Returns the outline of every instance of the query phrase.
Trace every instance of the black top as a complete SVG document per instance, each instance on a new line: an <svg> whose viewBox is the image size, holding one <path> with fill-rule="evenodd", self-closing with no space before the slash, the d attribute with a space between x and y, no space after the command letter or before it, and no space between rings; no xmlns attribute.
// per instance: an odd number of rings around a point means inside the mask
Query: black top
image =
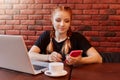
<svg viewBox="0 0 120 80"><path fill-rule="evenodd" d="M77 32L72 32L72 34L70 38L71 46L71 50L69 52L72 50L83 50L83 54L82 55L83 57L86 56L86 52L91 46L91 45L88 41L84 36ZM46 54L46 49L50 41L50 31L47 31L43 32L35 43L35 45L39 47L41 49L41 53L44 54ZM65 40L61 42L57 42L54 38L53 41L53 47L54 51L59 52L60 54L60 52L65 41Z"/></svg>
<svg viewBox="0 0 120 80"><path fill-rule="evenodd" d="M72 50L83 50L82 56L85 57L86 55L87 57L86 52L90 47L93 47L91 45L85 37L81 34L77 32L73 32L70 38L71 46L71 50L69 52ZM46 48L48 45L50 41L50 31L45 31L45 32L41 34L37 41L35 43L36 47L37 46L41 49L41 53L44 54L46 54ZM120 54L116 53L116 54L111 53L113 54L107 53L109 54L104 53L100 53L100 54L102 57L103 58L103 62L109 62L107 63L112 62L120 62ZM61 42L57 42L54 38L52 41L53 41L53 45L54 51L59 52L61 54L60 52L65 41L65 40ZM65 60L65 55L62 54L63 60Z"/></svg>

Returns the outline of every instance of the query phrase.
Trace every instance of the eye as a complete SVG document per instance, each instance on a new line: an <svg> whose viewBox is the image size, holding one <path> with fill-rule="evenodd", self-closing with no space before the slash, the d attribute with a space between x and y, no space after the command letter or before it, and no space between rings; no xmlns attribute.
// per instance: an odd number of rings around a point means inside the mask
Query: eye
<svg viewBox="0 0 120 80"><path fill-rule="evenodd" d="M67 19L66 18L65 22L68 23L71 21Z"/></svg>
<svg viewBox="0 0 120 80"><path fill-rule="evenodd" d="M57 22L61 22L61 20L62 19L58 18L54 20Z"/></svg>

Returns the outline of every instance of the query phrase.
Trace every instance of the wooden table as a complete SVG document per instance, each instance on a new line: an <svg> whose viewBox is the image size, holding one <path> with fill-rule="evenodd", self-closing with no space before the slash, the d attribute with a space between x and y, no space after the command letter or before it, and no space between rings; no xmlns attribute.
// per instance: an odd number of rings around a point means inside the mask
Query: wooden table
<svg viewBox="0 0 120 80"><path fill-rule="evenodd" d="M70 76L71 69L69 68L71 67L65 66L65 70L69 71L68 72L68 74L66 76L54 78L53 77L49 77L45 75L42 73L37 75L33 75L25 73L14 71L1 68L0 69L0 80L120 80L120 64L118 63L106 63L101 64L94 64L84 65L80 65L76 67L74 67L72 68L72 72Z"/></svg>
<svg viewBox="0 0 120 80"><path fill-rule="evenodd" d="M70 71L69 73L70 69L70 67L66 66L65 65L65 70L67 70L68 74L66 76L58 77L54 78L56 77L50 77L43 74L45 73L41 73L37 75L35 75L24 73L11 70L0 68L0 80L59 80L57 79L62 80L68 80L70 75Z"/></svg>
<svg viewBox="0 0 120 80"><path fill-rule="evenodd" d="M120 63L105 63L101 64L94 64L86 65L82 65L78 67L73 68L71 78L71 80L120 80Z"/></svg>

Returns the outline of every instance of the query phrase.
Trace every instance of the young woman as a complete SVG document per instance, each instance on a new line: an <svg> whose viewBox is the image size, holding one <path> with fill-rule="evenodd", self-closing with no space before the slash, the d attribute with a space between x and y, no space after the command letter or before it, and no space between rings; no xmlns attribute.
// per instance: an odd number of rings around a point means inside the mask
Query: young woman
<svg viewBox="0 0 120 80"><path fill-rule="evenodd" d="M56 8L55 8L52 13L51 18L53 29L52 31L46 31L42 34L40 36L33 46L32 47L29 52L30 57L33 59L35 59L45 61L64 61L65 59L67 60L67 64L71 65L76 64L83 64L98 63L102 63L102 58L98 52L97 52L95 48L91 46L91 45L85 37L79 33L75 32L72 32L71 29L72 14L72 10L68 7L61 6ZM72 51L73 50L83 50L83 54L77 57L73 57L69 56L70 51Z"/></svg>

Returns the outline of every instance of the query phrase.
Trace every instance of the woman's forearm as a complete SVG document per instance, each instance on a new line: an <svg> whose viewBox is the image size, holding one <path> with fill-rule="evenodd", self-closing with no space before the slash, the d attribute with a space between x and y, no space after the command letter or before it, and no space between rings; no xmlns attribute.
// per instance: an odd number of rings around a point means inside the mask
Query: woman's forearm
<svg viewBox="0 0 120 80"><path fill-rule="evenodd" d="M83 58L79 61L84 64L95 63L102 63L102 58L95 48L93 47L92 47L88 49L87 52L87 57L81 57Z"/></svg>
<svg viewBox="0 0 120 80"><path fill-rule="evenodd" d="M100 56L95 57L97 56L90 56L88 57L82 57L80 61L80 63L84 64L97 63L102 63L102 57Z"/></svg>
<svg viewBox="0 0 120 80"><path fill-rule="evenodd" d="M49 61L49 55L36 53L34 52L29 52L29 55L31 59L43 61Z"/></svg>

